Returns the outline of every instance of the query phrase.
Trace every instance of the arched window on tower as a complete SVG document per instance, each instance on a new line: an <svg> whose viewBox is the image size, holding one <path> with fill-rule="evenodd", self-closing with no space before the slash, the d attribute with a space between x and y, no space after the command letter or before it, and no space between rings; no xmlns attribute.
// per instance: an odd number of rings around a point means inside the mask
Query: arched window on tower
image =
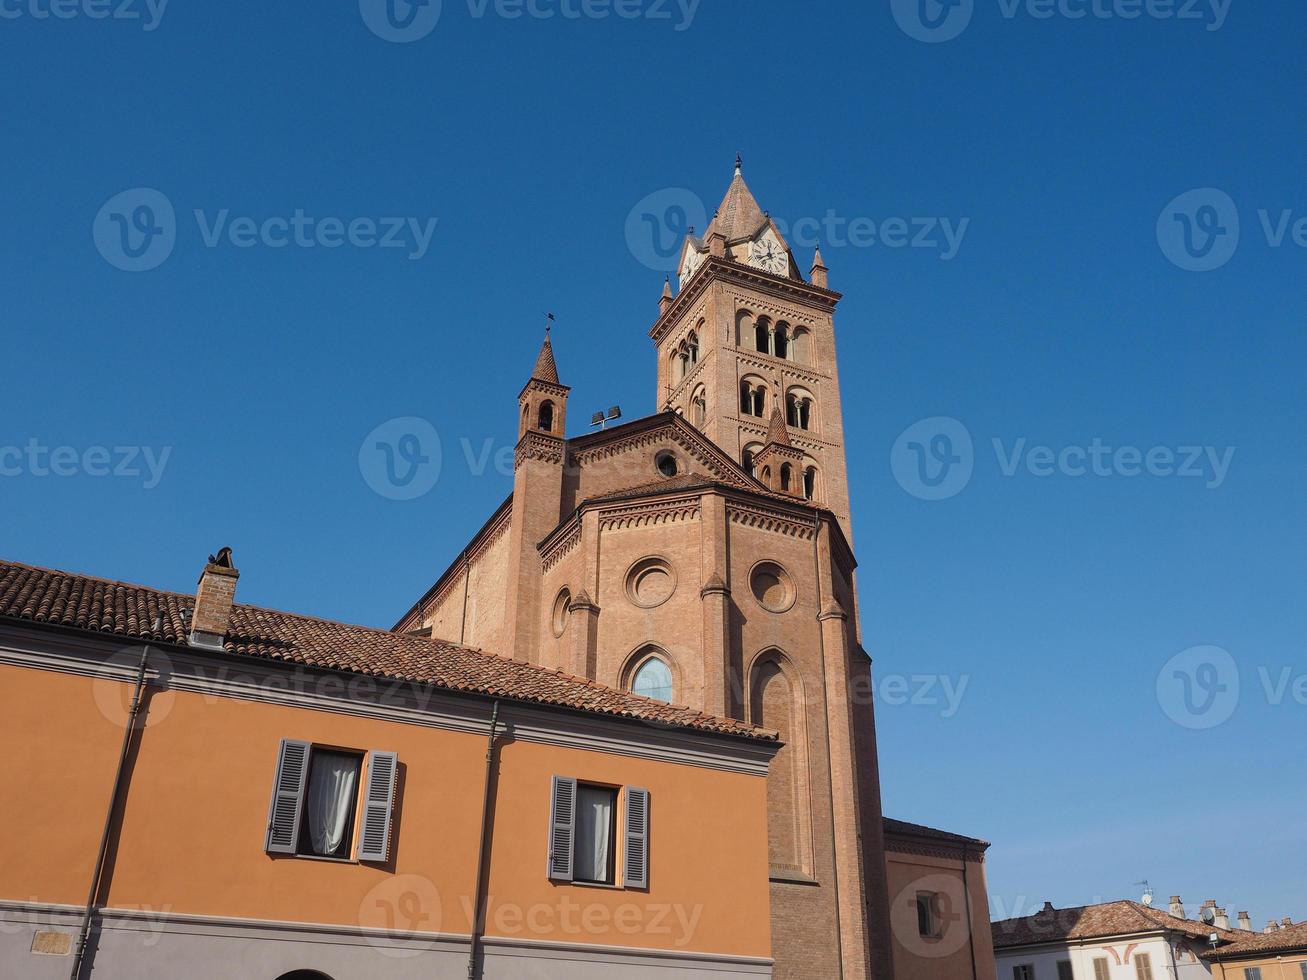
<svg viewBox="0 0 1307 980"><path fill-rule="evenodd" d="M790 491L792 482L792 469L789 463L781 464L780 473L780 489L783 491Z"/></svg>
<svg viewBox="0 0 1307 980"><path fill-rule="evenodd" d="M815 500L816 494L817 475L815 467L809 466L804 469L803 474L803 486L804 498L808 500Z"/></svg>
<svg viewBox="0 0 1307 980"><path fill-rule="evenodd" d="M778 324L773 337L774 349L775 356L786 360L789 356L789 331L788 324L782 322Z"/></svg>
<svg viewBox="0 0 1307 980"><path fill-rule="evenodd" d="M758 352L766 354L770 354L770 322L765 318L760 318L755 325L755 347Z"/></svg>
<svg viewBox="0 0 1307 980"><path fill-rule="evenodd" d="M791 427L803 430L810 430L812 421L812 408L813 402L810 394L800 389L791 389L786 396L786 423Z"/></svg>
<svg viewBox="0 0 1307 980"><path fill-rule="evenodd" d="M706 401L706 388L700 384L693 393L691 401L691 419L696 426L702 429L706 423L707 410Z"/></svg>
<svg viewBox="0 0 1307 980"><path fill-rule="evenodd" d="M539 407L537 427L541 430L547 432L552 432L554 423L554 407L552 402L545 400Z"/></svg>
<svg viewBox="0 0 1307 980"><path fill-rule="evenodd" d="M741 463L746 472L751 476L757 477L757 471L756 461L758 453L762 450L763 446L759 443L754 442L745 446L742 452L741 459Z"/></svg>
<svg viewBox="0 0 1307 980"><path fill-rule="evenodd" d="M811 334L807 329L797 328L793 331L790 343L790 359L798 363L808 365L812 364L812 343Z"/></svg>
<svg viewBox="0 0 1307 980"><path fill-rule="evenodd" d="M697 333L691 332L687 339L687 351L690 365L694 365L698 363L699 357L699 342Z"/></svg>

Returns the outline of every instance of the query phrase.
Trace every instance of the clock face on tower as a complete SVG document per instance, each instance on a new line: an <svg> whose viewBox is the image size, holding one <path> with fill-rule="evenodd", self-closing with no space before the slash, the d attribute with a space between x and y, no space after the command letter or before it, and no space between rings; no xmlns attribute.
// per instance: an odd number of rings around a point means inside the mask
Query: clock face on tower
<svg viewBox="0 0 1307 980"><path fill-rule="evenodd" d="M787 253L775 242L769 239L753 243L750 252L750 261L754 266L772 274L779 275L783 274L788 268L788 260Z"/></svg>

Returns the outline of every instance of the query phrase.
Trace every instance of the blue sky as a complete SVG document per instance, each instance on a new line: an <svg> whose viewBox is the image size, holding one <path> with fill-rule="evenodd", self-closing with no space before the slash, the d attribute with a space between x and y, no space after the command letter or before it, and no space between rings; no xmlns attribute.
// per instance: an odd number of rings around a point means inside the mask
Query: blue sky
<svg viewBox="0 0 1307 980"><path fill-rule="evenodd" d="M688 188L712 211L739 152L760 203L786 224L816 219L833 287L847 294L837 319L865 641L883 685L878 721L887 812L993 840L988 870L994 914L1130 896L1145 877L1159 891L1275 917L1307 918L1307 805L1299 747L1307 715L1305 577L1304 340L1307 192L1303 184L1306 7L1286 2L1144 3L983 0L946 12L935 34L913 20L913 4L631 0L630 16L537 0L537 16L507 17L513 6L446 0L431 32L396 44L373 4L135 3L103 20L90 0L47 18L48 0L5 0L0 25L5 161L0 197L6 385L0 428L0 552L4 557L189 591L208 552L234 546L244 601L387 627L417 598L511 486L493 459L514 437L515 399L552 310L562 379L574 386L572 428L613 402L631 417L654 410L653 358L647 337L663 275L626 233L628 214L648 196L666 216L669 188ZM372 491L358 453L372 429L402 416L428 420L441 441L441 469L432 491L409 501ZM970 479L944 500L911 493L917 422L947 417L950 457L970 438ZM135 273L114 236L138 218L139 188L155 189L176 214L156 267ZM966 228L957 249L897 246L895 218L911 229ZM298 211L325 243L305 248L287 232ZM1100 445L1103 476L1077 464Z"/></svg>

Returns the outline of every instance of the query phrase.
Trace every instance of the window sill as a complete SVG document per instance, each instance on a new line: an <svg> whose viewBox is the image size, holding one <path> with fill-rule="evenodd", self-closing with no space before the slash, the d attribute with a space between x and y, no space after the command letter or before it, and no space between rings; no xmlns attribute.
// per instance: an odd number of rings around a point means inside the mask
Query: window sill
<svg viewBox="0 0 1307 980"><path fill-rule="evenodd" d="M621 891L626 890L624 886L616 884L610 884L597 882L575 881L563 883L564 884L570 884L576 887L615 891Z"/></svg>
<svg viewBox="0 0 1307 980"><path fill-rule="evenodd" d="M769 870L769 881L773 883L792 884L811 886L819 886L820 882L810 876L798 871L774 867Z"/></svg>
<svg viewBox="0 0 1307 980"><path fill-rule="evenodd" d="M352 865L361 863L354 857L344 858L304 854L288 854L286 855L278 855L283 857L298 859L321 862Z"/></svg>

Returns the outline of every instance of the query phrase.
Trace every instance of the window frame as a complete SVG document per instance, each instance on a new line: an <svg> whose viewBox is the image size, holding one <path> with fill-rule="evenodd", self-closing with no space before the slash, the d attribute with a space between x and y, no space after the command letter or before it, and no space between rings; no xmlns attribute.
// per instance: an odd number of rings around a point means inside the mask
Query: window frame
<svg viewBox="0 0 1307 980"><path fill-rule="evenodd" d="M1142 952L1134 955L1133 959L1135 964L1136 980L1154 980L1150 954L1146 952Z"/></svg>
<svg viewBox="0 0 1307 980"><path fill-rule="evenodd" d="M930 941L937 941L943 938L943 919L940 908L940 894L936 892L917 890L915 898L919 938Z"/></svg>
<svg viewBox="0 0 1307 980"><path fill-rule="evenodd" d="M573 832L573 869L572 884L591 887L620 888L618 870L618 822L622 819L620 807L624 797L625 787L620 785L577 778L576 783L576 801L578 816ZM611 794L612 802L612 811L608 829L609 845L607 868L607 880L594 880L580 877L577 870L576 856L579 852L582 839L579 817L581 795L584 790L599 790Z"/></svg>
<svg viewBox="0 0 1307 980"><path fill-rule="evenodd" d="M1034 963L1026 963L1024 964L1017 964L1013 966L1013 976L1014 980L1035 980Z"/></svg>

